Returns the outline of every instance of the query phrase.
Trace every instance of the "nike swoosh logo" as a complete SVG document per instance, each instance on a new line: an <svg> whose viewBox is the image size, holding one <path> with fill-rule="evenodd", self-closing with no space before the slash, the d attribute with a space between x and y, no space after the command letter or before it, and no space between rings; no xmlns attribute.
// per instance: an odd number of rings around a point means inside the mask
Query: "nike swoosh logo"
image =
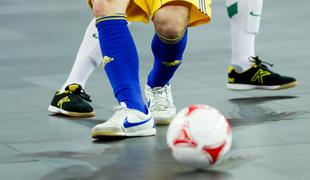
<svg viewBox="0 0 310 180"><path fill-rule="evenodd" d="M255 16L262 16L260 14L256 14L253 10L252 12L251 10L250 15Z"/></svg>
<svg viewBox="0 0 310 180"><path fill-rule="evenodd" d="M146 123L152 119L153 118L150 118L146 120L139 122L129 122L127 116L126 119L124 121L124 127L127 128L138 126Z"/></svg>
<svg viewBox="0 0 310 180"><path fill-rule="evenodd" d="M98 35L99 34L96 33L92 34L93 38L99 39Z"/></svg>

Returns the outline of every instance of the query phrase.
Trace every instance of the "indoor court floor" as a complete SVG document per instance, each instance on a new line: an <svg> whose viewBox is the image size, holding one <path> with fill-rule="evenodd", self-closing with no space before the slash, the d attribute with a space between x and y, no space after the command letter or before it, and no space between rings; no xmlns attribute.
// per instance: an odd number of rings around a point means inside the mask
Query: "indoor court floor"
<svg viewBox="0 0 310 180"><path fill-rule="evenodd" d="M69 73L83 35L92 15L84 0L0 0L0 7L0 118L0 180L6 180L67 180L72 179L89 180L93 179L160 180L188 180L220 180L224 179L247 180L310 180L310 84L310 34L310 1L304 0L293 1L289 0L265 0L261 26L256 45L257 53L263 60L274 64L271 70L295 77L299 82L298 87L286 90L274 91L253 90L249 91L231 91L226 89L227 69L230 62L230 38L229 25L224 0L213 0L213 20L210 24L189 30L189 41L182 66L171 83L176 105L179 110L191 104L207 104L217 108L227 117L233 128L233 144L230 152L222 164L207 171L198 171L180 164L173 159L166 144L166 126L157 127L158 133L152 137L104 141L95 141L90 136L90 131L93 126L106 120L113 112L113 106L116 102L102 67L98 68L91 76L86 87L86 92L91 95L97 116L92 118L71 118L53 115L48 112L47 108L56 90L62 86ZM143 88L146 76L152 65L152 55L149 46L153 33L152 24L133 23L131 28L140 56L140 70L141 84Z"/></svg>

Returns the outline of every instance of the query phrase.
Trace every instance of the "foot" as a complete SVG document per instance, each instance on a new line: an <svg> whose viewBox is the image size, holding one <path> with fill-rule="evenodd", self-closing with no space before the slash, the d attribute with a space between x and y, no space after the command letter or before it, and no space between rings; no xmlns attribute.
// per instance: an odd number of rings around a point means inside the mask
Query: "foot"
<svg viewBox="0 0 310 180"><path fill-rule="evenodd" d="M94 113L92 106L87 102L91 102L90 97L91 96L87 95L81 86L77 84L71 84L66 87L65 91L61 93L58 90L55 94L50 105L49 104L48 111L49 111L56 114L62 114L74 117L86 117L95 116L95 111Z"/></svg>
<svg viewBox="0 0 310 180"><path fill-rule="evenodd" d="M268 63L261 61L257 56L255 57L251 57L250 59L253 63L252 67L247 70L242 72L238 72L235 67L231 66L229 67L228 72L228 79L227 88L233 90L243 90L260 89L275 90L291 88L296 86L297 82L295 78L286 76L283 76L268 69L268 67L264 64L268 64ZM272 66L271 64L268 65Z"/></svg>
<svg viewBox="0 0 310 180"><path fill-rule="evenodd" d="M127 108L125 103L121 102L119 106L115 108L116 111L112 117L105 122L97 125L92 129L91 134L92 137L98 139L106 137L116 136L118 137L147 136L151 136L156 134L156 130L154 126L154 120L150 113L146 114L143 113L139 111L133 109Z"/></svg>
<svg viewBox="0 0 310 180"><path fill-rule="evenodd" d="M145 93L148 103L148 107L151 112L156 124L159 125L165 125L169 124L174 117L176 113L176 108L174 104L173 103L173 99L171 91L171 87L170 85L166 85L162 87L156 87L152 88L147 85L145 85Z"/></svg>

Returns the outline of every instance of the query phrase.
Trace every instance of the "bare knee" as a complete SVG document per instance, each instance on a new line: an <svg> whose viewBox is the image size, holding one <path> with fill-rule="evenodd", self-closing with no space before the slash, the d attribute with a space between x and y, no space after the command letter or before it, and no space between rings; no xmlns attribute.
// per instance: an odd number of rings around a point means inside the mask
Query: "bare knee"
<svg viewBox="0 0 310 180"><path fill-rule="evenodd" d="M121 13L125 14L126 12L127 7L130 1L131 0L91 0L92 10L94 14L96 17L103 16L112 15L117 13Z"/></svg>
<svg viewBox="0 0 310 180"><path fill-rule="evenodd" d="M179 36L183 33L185 28L188 26L189 12L189 8L184 6L178 6L172 5L170 6L166 6L158 10L154 15L154 16L153 20L156 31L163 36L167 38L171 39L175 38Z"/></svg>

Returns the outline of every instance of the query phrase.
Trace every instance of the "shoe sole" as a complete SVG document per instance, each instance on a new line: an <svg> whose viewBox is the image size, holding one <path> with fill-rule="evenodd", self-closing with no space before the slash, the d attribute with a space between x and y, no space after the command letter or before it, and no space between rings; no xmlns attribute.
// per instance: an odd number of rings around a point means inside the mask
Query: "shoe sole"
<svg viewBox="0 0 310 180"><path fill-rule="evenodd" d="M95 112L94 111L85 113L73 112L66 111L64 110L51 105L49 105L48 110L48 111L53 113L56 114L61 114L73 117L91 117L95 116Z"/></svg>
<svg viewBox="0 0 310 180"><path fill-rule="evenodd" d="M110 138L117 137L137 137L150 136L154 136L156 134L156 130L154 127L153 129L149 129L141 131L131 133L121 132L107 132L101 131L103 132L98 131L94 132L91 132L91 136L95 139L102 139L112 137Z"/></svg>
<svg viewBox="0 0 310 180"><path fill-rule="evenodd" d="M227 86L228 89L233 90L241 91L246 90L260 89L267 90L278 90L291 88L297 86L298 82L296 81L293 82L281 85L271 86L259 86L255 85L241 84L232 84L228 83Z"/></svg>
<svg viewBox="0 0 310 180"><path fill-rule="evenodd" d="M165 125L169 125L171 121L173 118L162 119L158 119L154 118L155 124L158 125L162 126Z"/></svg>
<svg viewBox="0 0 310 180"><path fill-rule="evenodd" d="M158 126L165 125L169 125L175 116L176 112L177 111L174 111L174 115L172 116L171 117L171 113L166 113L166 114L162 112L161 113L157 113L153 112L153 117L156 125L160 125ZM168 114L170 115L165 117L164 115L166 115ZM151 112L152 114L152 111Z"/></svg>

